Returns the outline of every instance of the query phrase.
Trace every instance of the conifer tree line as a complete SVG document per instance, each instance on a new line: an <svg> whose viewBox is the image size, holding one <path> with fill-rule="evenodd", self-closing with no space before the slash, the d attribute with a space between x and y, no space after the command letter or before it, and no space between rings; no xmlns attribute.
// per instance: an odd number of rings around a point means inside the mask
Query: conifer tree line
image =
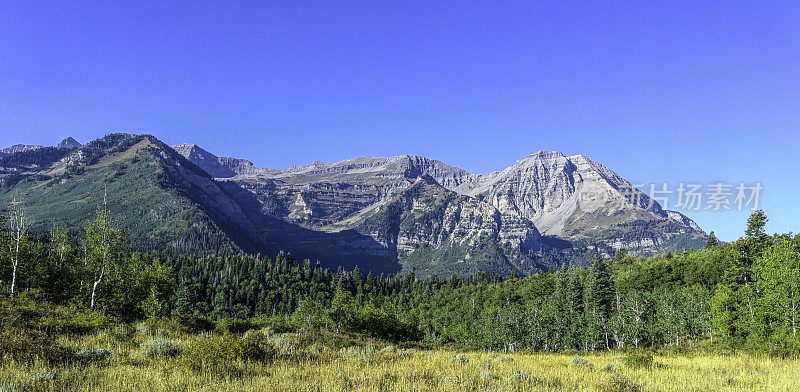
<svg viewBox="0 0 800 392"><path fill-rule="evenodd" d="M221 323L238 323L244 326L267 326L277 329L322 329L339 333L360 333L394 341L413 341L431 345L456 345L464 348L544 351L625 349L658 346L688 347L703 343L734 347L755 348L782 355L800 353L797 332L800 322L800 236L765 234L766 217L762 210L750 215L744 237L730 243L720 243L712 233L705 248L652 257L634 257L621 250L611 259L594 258L587 268L568 268L509 279L487 273L466 277L427 277L419 280L413 273L375 276L370 271L332 271L307 260L299 263L283 252L274 257L240 254L203 257L162 252L139 253L127 250L125 233L114 228L113 218L102 205L77 234L55 225L49 233L31 234L22 202L15 201L0 220L0 294L104 312L125 321L166 318L194 330L210 329Z"/></svg>

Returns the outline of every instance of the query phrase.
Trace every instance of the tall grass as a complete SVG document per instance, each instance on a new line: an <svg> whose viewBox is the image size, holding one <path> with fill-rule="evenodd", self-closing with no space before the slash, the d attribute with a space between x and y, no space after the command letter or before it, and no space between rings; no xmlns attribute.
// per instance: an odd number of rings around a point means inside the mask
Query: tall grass
<svg viewBox="0 0 800 392"><path fill-rule="evenodd" d="M746 355L656 356L652 361L659 366L639 366L644 360L615 353L582 354L579 360L573 355L530 353L498 354L481 352L429 351L397 348L381 341L329 335L277 334L256 331L243 334L217 334L204 336L166 331L154 338L146 329L110 327L97 333L56 335L48 337L66 353L66 357L28 356L17 358L10 353L0 353L0 391L385 391L681 391L800 391L800 380L797 376L800 360L761 358Z"/></svg>

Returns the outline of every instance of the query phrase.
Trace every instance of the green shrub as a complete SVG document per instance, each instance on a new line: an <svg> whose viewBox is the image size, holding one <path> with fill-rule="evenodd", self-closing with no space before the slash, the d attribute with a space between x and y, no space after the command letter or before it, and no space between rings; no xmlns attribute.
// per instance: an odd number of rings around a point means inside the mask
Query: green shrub
<svg viewBox="0 0 800 392"><path fill-rule="evenodd" d="M510 383L533 382L539 381L539 378L533 375L529 375L524 373L517 369L514 369L510 375L507 381Z"/></svg>
<svg viewBox="0 0 800 392"><path fill-rule="evenodd" d="M61 307L50 309L50 306L45 306L46 309L36 323L35 327L38 329L51 331L56 333L80 335L94 333L100 330L114 326L113 320L99 313L75 308L61 308Z"/></svg>
<svg viewBox="0 0 800 392"><path fill-rule="evenodd" d="M158 338L150 339L143 343L142 346L144 350L144 355L151 358L162 357L173 357L178 355L181 351L179 346L170 341Z"/></svg>
<svg viewBox="0 0 800 392"><path fill-rule="evenodd" d="M40 289L30 289L20 292L16 298L19 301L26 301L37 302L39 303L44 302L46 296L45 296L44 292Z"/></svg>
<svg viewBox="0 0 800 392"><path fill-rule="evenodd" d="M177 317L169 319L170 321L175 323L178 330L188 333L199 333L215 329L215 324L214 324L204 317L194 316L188 316L186 317Z"/></svg>
<svg viewBox="0 0 800 392"><path fill-rule="evenodd" d="M183 362L184 366L195 372L208 374L214 377L235 377L240 373L236 363L238 347L238 343L235 337L229 335L224 337L217 337L197 340L188 344L184 349Z"/></svg>
<svg viewBox="0 0 800 392"><path fill-rule="evenodd" d="M39 372L35 375L32 377L32 381L37 382L45 382L55 380L57 376L57 372L50 370L46 369Z"/></svg>
<svg viewBox="0 0 800 392"><path fill-rule="evenodd" d="M251 334L246 334L239 342L240 346L238 356L243 359L262 362L272 362L277 356L277 351L274 346L270 343L269 337L265 334L259 333L253 333Z"/></svg>
<svg viewBox="0 0 800 392"><path fill-rule="evenodd" d="M619 373L614 373L611 377L607 383L598 386L598 390L601 392L642 392L642 387L638 385L623 375Z"/></svg>
<svg viewBox="0 0 800 392"><path fill-rule="evenodd" d="M266 316L262 315L251 318L250 321L255 327L263 329L267 328L275 333L279 333L296 332L296 327L292 324L291 320L280 316Z"/></svg>
<svg viewBox="0 0 800 392"><path fill-rule="evenodd" d="M581 367L589 366L589 361L585 357L579 356L576 355L571 361L572 365L576 366Z"/></svg>
<svg viewBox="0 0 800 392"><path fill-rule="evenodd" d="M295 333L281 333L268 336L269 341L277 351L279 355L286 357L298 357L301 353L300 335Z"/></svg>
<svg viewBox="0 0 800 392"><path fill-rule="evenodd" d="M600 371L605 372L612 373L620 370L620 367L616 365L609 363L606 364L600 368Z"/></svg>
<svg viewBox="0 0 800 392"><path fill-rule="evenodd" d="M376 362L381 359L381 354L370 344L364 346L354 346L343 348L339 351L340 356L344 357L348 357L356 360L358 364L362 365Z"/></svg>
<svg viewBox="0 0 800 392"><path fill-rule="evenodd" d="M645 352L634 352L628 354L624 359L625 366L631 368L646 368L648 369L652 367L654 363L653 356L652 354Z"/></svg>
<svg viewBox="0 0 800 392"><path fill-rule="evenodd" d="M222 334L227 333L233 333L237 334L244 333L249 330L253 329L258 326L253 324L250 320L246 319L220 319L215 325L215 331Z"/></svg>
<svg viewBox="0 0 800 392"><path fill-rule="evenodd" d="M785 359L790 358L796 358L800 352L800 341L799 341L791 336L784 336L780 333L776 333L767 339L755 339L754 342L750 343L753 351L764 353L772 357Z"/></svg>
<svg viewBox="0 0 800 392"><path fill-rule="evenodd" d="M238 338L233 335L226 335L219 337L212 337L195 341L186 346L182 355L184 365L191 370L202 373L207 373L216 377L234 377L240 374L239 367L237 361L241 360L250 361L269 362L275 359L278 354L276 349L270 342L269 338L262 334L250 334L246 337Z"/></svg>
<svg viewBox="0 0 800 392"><path fill-rule="evenodd" d="M395 355L398 358L410 358L414 356L416 352L416 350L409 348L407 349L402 349L396 350Z"/></svg>

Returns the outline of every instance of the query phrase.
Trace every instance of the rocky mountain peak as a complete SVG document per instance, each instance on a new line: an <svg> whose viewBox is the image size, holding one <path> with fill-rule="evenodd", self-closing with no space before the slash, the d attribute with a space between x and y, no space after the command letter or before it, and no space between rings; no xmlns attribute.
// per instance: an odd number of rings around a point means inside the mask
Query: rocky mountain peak
<svg viewBox="0 0 800 392"><path fill-rule="evenodd" d="M250 161L243 159L224 157L219 157L211 153L195 144L186 143L172 146L174 150L215 178L222 179L232 178L238 176L248 177L275 172L275 170L258 168Z"/></svg>
<svg viewBox="0 0 800 392"><path fill-rule="evenodd" d="M203 149L195 144L187 143L180 144L171 146L175 151L184 156L188 158L191 157L198 157L207 158L212 157L216 160L216 156Z"/></svg>
<svg viewBox="0 0 800 392"><path fill-rule="evenodd" d="M221 164L219 158L200 147L194 144L185 143L177 145L171 146L174 150L199 167L204 170L213 177L218 178L224 178L233 177L236 173L229 168Z"/></svg>
<svg viewBox="0 0 800 392"><path fill-rule="evenodd" d="M582 154L568 156L556 151L540 151L519 160L504 170L479 176L470 186L460 188L460 192L486 201L505 213L516 214L531 219L539 230L546 234L577 240L589 238L601 238L618 226L633 227L631 222L655 221L665 224L671 221L680 223L669 228L680 227L688 233L702 235L702 231L689 218L683 219L665 212L659 204L637 189L632 184L601 164Z"/></svg>
<svg viewBox="0 0 800 392"><path fill-rule="evenodd" d="M82 146L82 144L78 142L78 141L71 137L67 137L57 144L59 145L55 146L60 149L69 149L78 148Z"/></svg>

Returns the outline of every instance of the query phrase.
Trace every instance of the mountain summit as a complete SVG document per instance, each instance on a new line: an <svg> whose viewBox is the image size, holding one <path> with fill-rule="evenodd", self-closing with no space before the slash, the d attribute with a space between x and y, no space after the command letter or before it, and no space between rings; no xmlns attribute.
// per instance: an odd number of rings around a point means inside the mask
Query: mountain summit
<svg viewBox="0 0 800 392"><path fill-rule="evenodd" d="M56 146L56 148L63 149L72 149L81 147L82 145L72 137L68 137L64 139Z"/></svg>

